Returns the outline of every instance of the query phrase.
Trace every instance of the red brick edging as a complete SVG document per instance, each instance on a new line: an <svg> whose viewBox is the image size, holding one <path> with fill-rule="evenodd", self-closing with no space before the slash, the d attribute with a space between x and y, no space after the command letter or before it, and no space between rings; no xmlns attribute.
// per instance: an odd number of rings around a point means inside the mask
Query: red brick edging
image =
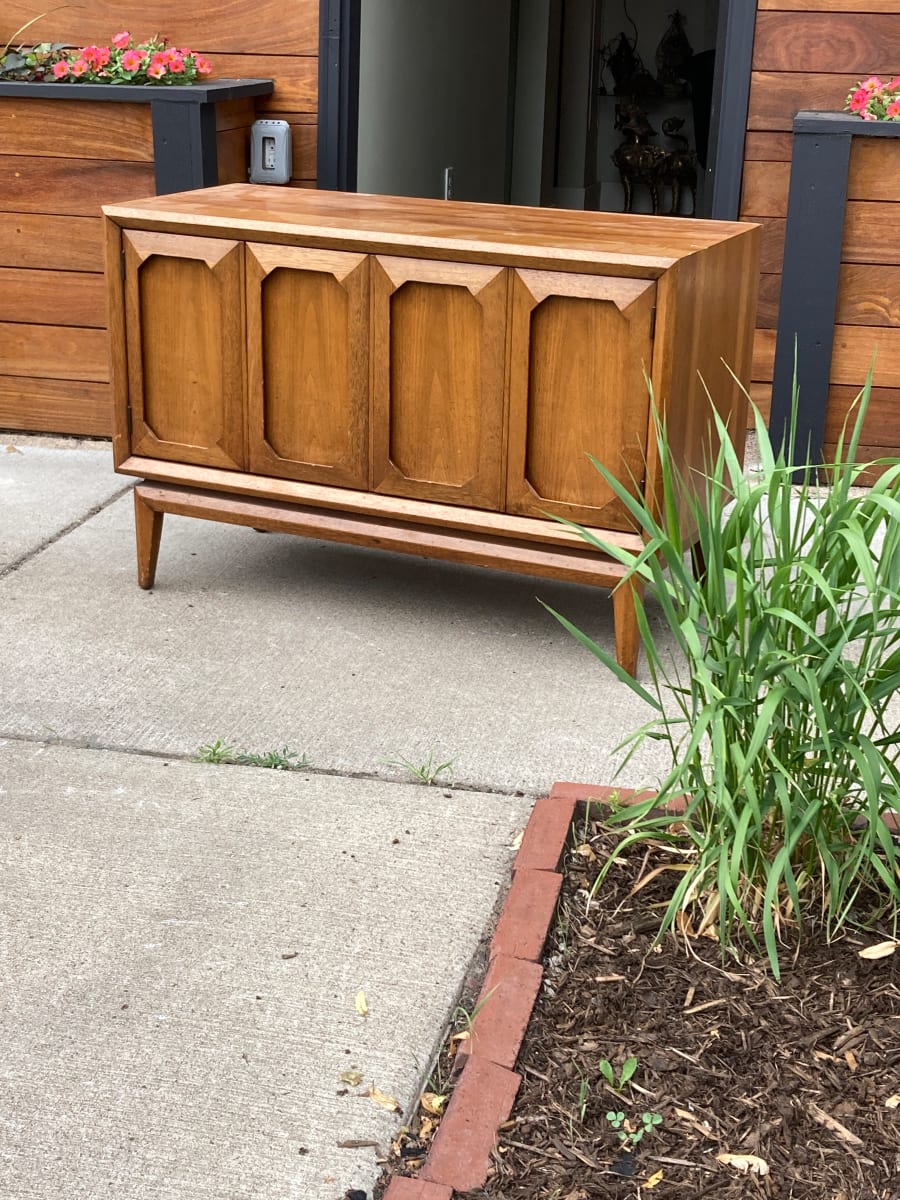
<svg viewBox="0 0 900 1200"><path fill-rule="evenodd" d="M608 802L614 794L620 802L632 795L631 789L613 789L574 783L558 783L534 807L513 866L513 879L491 943L489 967L476 1006L469 1036L456 1056L465 1063L418 1178L394 1177L383 1200L452 1200L453 1192L465 1192L484 1185L489 1172L498 1129L509 1116L522 1077L512 1070L543 979L540 961L562 883L562 874L558 871L576 804L589 800Z"/></svg>

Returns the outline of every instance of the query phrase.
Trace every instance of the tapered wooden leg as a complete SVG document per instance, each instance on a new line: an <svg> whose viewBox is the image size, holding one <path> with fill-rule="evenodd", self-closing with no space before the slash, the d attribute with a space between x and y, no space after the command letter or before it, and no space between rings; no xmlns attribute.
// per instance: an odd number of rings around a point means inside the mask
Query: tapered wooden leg
<svg viewBox="0 0 900 1200"><path fill-rule="evenodd" d="M629 675L636 676L639 650L639 634L635 606L636 602L643 594L643 581L633 578L619 584L612 593L616 650L616 657L619 664Z"/></svg>
<svg viewBox="0 0 900 1200"><path fill-rule="evenodd" d="M134 488L135 522L138 574L138 585L145 590L153 587L163 524L164 514L150 506L142 497L140 485Z"/></svg>

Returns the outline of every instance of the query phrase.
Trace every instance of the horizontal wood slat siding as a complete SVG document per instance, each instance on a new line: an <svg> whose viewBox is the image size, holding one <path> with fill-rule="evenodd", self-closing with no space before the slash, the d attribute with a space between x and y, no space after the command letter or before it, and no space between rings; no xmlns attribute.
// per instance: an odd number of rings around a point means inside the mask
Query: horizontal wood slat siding
<svg viewBox="0 0 900 1200"><path fill-rule="evenodd" d="M146 104L0 97L0 428L108 436L111 421L100 205L155 194L152 109ZM235 100L215 107L220 182L246 182L249 163L249 127L258 115L288 121L293 139L293 186L316 186L319 0L220 0L215 5L171 0L94 0L89 4L49 8L17 41L57 41L68 45L108 44L115 33L127 28L138 43L160 32L172 46L188 46L210 58L213 79L258 77L276 80L272 97ZM24 0L4 0L0 42L45 9Z"/></svg>
<svg viewBox="0 0 900 1200"><path fill-rule="evenodd" d="M838 324L867 326L873 328L883 326L900 327L900 266L845 263L841 269L836 320ZM757 324L760 329L773 329L777 328L780 291L780 275L763 273L760 279Z"/></svg>
<svg viewBox="0 0 900 1200"><path fill-rule="evenodd" d="M206 54L241 51L250 48L257 53L288 55L316 55L318 47L318 6L297 0L223 0L214 3L189 3L184 0L90 0L90 4L54 9L30 28L24 36L32 41L63 41L76 45L92 43L107 45L115 32L128 29L136 41L143 41L157 32L162 33L172 46L185 46ZM5 0L3 11L3 33L7 35L35 17L42 9L28 0Z"/></svg>
<svg viewBox="0 0 900 1200"><path fill-rule="evenodd" d="M317 111L318 66L316 57L293 58L282 55L256 55L246 54L216 54L212 61L213 72L209 78L274 78L276 86L271 96L261 97L257 103L258 112L268 117L277 111L284 113L309 113Z"/></svg>
<svg viewBox="0 0 900 1200"><path fill-rule="evenodd" d="M890 75L900 61L900 24L897 13L867 13L863 20L858 13L833 11L826 12L806 12L762 11L758 13L753 62L754 69L762 71L791 72L804 69L824 73L869 75L882 72Z"/></svg>
<svg viewBox="0 0 900 1200"><path fill-rule="evenodd" d="M8 213L0 211L0 266L11 267L55 269L70 271L101 271L103 267L103 244L100 217L70 217L25 213ZM0 157L0 169L4 163Z"/></svg>
<svg viewBox="0 0 900 1200"><path fill-rule="evenodd" d="M796 68L793 72L783 74L753 70L751 77L748 123L748 130L791 132L794 115L800 110L819 111L836 111L842 109L848 92L859 82L860 74L819 74Z"/></svg>
<svg viewBox="0 0 900 1200"><path fill-rule="evenodd" d="M26 429L38 432L73 432L90 436L108 436L111 424L112 398L110 385L105 383L37 378L29 380L26 389L21 378L0 375L0 429Z"/></svg>
<svg viewBox="0 0 900 1200"><path fill-rule="evenodd" d="M6 322L0 324L0 375L105 382L109 381L109 363L108 340L105 330L47 325L32 325Z"/></svg>
<svg viewBox="0 0 900 1200"><path fill-rule="evenodd" d="M148 105L112 104L86 102L75 105L65 105L51 99L17 100L4 97L0 107L0 145L4 155L71 157L76 152L79 159L115 160L153 163L153 143L150 111Z"/></svg>
<svg viewBox="0 0 900 1200"><path fill-rule="evenodd" d="M864 77L875 72L891 78L900 71L900 5L894 0L758 0L740 216L763 224L760 288L755 339L752 395L767 410L770 402L790 178L793 118L799 110L841 111L848 92ZM876 381L864 436L867 445L900 452L900 194L897 186L900 140L862 137L854 141L850 168L834 348L825 437L832 448L851 400L863 382L877 344Z"/></svg>
<svg viewBox="0 0 900 1200"><path fill-rule="evenodd" d="M897 8L897 0L815 0L814 7L817 12L829 12L863 14L880 12L885 13L895 13ZM809 0L759 0L758 7L760 11L795 11L808 12L813 6Z"/></svg>
<svg viewBox="0 0 900 1200"><path fill-rule="evenodd" d="M0 268L0 322L10 322L83 326L91 328L105 328L107 324L106 295L103 274L85 274L63 271Z"/></svg>
<svg viewBox="0 0 900 1200"><path fill-rule="evenodd" d="M0 171L0 209L11 212L100 217L101 204L151 195L156 191L152 164L111 162L104 160L16 156L12 168Z"/></svg>

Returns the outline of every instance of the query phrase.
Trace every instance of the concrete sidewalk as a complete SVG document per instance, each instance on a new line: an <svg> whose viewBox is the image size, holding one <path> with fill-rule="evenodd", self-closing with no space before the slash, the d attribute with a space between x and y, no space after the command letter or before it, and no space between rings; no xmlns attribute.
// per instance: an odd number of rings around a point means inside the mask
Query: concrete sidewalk
<svg viewBox="0 0 900 1200"><path fill-rule="evenodd" d="M339 1200L352 1186L371 1194L380 1156L402 1119L364 1094L375 1087L408 1111L427 1072L466 974L507 882L513 842L536 796L559 778L611 781L618 743L648 715L535 601L538 595L611 646L611 605L603 592L167 516L155 591L136 588L130 482L112 473L110 448L9 437L0 449L0 818L2 889L0 1031L5 1049L0 1081L0 1194L6 1200L221 1198L225 1200ZM309 756L310 770L288 773L196 763L197 749L218 738L255 753L284 748ZM396 762L424 763L453 761L438 787L418 787ZM643 754L619 779L625 785L653 784L661 766ZM356 1013L356 992L365 992L370 1015ZM358 1086L339 1079L358 1070Z"/></svg>

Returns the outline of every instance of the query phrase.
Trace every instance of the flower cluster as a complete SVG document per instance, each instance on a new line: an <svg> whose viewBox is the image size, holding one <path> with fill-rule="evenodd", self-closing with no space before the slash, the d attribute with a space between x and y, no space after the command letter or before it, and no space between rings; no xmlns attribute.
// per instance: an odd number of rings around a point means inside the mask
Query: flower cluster
<svg viewBox="0 0 900 1200"><path fill-rule="evenodd" d="M878 76L872 76L860 82L847 96L845 108L865 120L900 120L900 75L887 82L883 82Z"/></svg>
<svg viewBox="0 0 900 1200"><path fill-rule="evenodd" d="M123 31L112 37L110 45L91 45L76 49L62 45L41 44L30 51L8 54L0 64L0 75L21 79L112 84L141 84L184 85L193 83L211 72L210 62L201 55L187 48L171 49L165 39L157 35L135 46L129 32Z"/></svg>

